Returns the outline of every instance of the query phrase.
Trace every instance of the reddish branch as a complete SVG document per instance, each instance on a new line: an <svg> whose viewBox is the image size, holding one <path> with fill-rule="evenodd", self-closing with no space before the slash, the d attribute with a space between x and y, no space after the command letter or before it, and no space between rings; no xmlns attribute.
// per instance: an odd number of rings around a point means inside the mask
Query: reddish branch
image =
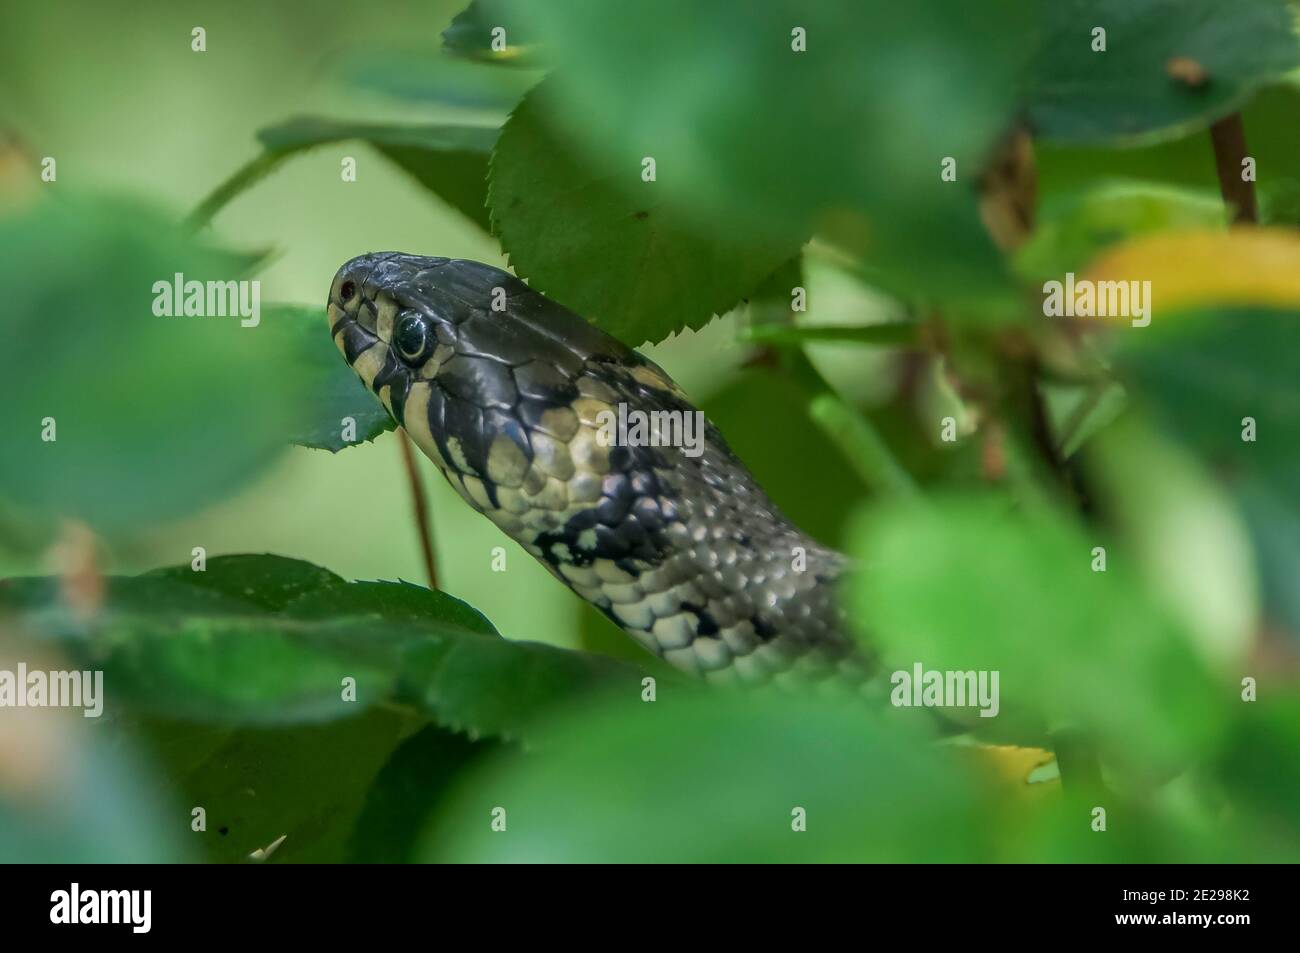
<svg viewBox="0 0 1300 953"><path fill-rule="evenodd" d="M428 506L409 437L403 428L397 428L397 434L411 490L414 513L429 587L433 589L438 588Z"/></svg>

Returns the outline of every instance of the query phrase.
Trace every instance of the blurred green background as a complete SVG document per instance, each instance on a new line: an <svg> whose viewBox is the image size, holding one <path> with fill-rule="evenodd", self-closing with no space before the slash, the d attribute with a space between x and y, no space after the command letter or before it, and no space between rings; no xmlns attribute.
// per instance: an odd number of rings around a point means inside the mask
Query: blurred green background
<svg viewBox="0 0 1300 953"><path fill-rule="evenodd" d="M1212 298L1141 334L1085 335L1041 319L1036 284L1110 254L1143 235L1197 228L1213 252L1235 249L1205 127L1240 104L1258 167L1266 240L1285 253L1299 219L1297 45L1281 0L1243 0L1241 17L1189 0L1204 16L1169 16L1161 4L1106 0L1116 54L1099 60L1078 40L1091 6L1008 0L977 10L940 1L903 5L629 3L625 8L480 2L458 39L472 59L491 15L540 30L557 70L513 115L491 179L512 212L500 233L519 274L634 339L689 328L646 351L694 397L792 521L869 569L851 582L849 606L873 652L1008 672L1008 713L979 740L1052 745L1038 715L1077 720L1101 749L1114 791L1094 772L1045 811L1022 770L998 796L929 730L816 703L671 692L672 704L626 707L641 671L594 656L481 638L466 607L418 587L359 586L344 580L424 580L405 471L393 436L338 452L262 445L277 429L274 378L311 395L296 366L275 365L276 335L150 318L133 298L174 244L178 261L216 267L172 226L262 150L254 134L293 117L501 126L525 83L454 87L438 37L464 2L135 4L130 11L86 3L9 3L0 48L0 193L52 155L59 172L36 216L0 216L0 262L21 347L0 353L0 406L15 415L0 451L0 576L58 576L3 584L0 651L105 664L125 703L93 727L61 715L0 724L0 846L98 859L187 856L233 861L291 831L282 859L1035 859L1247 859L1293 855L1297 839L1296 566L1294 323L1300 299ZM266 255L261 299L316 311L312 341L330 348L320 311L335 269L357 253L390 249L507 264L495 240L367 144L350 140L297 154L219 211L204 236L222 248ZM648 660L455 494L426 463L441 588L483 611L503 636ZM995 243L979 220L989 184L938 179L935 158L952 151L964 172L983 169L1028 111L1035 123L1037 227L1016 253ZM103 572L121 577L167 565L178 571L112 581L98 629L75 617L77 586L95 584L54 560L57 524L28 514L60 502L64 479L100 520ZM892 505L869 441L831 440L809 415L808 373L790 350L828 378L842 416L893 454L932 508ZM600 175L649 149L662 144L663 193L652 232ZM177 804L203 803L226 820L197 847L178 848L181 823L149 824L153 776ZM1191 49L1215 72L1210 90L1180 88L1163 64ZM499 841L480 819L504 795L523 808L523 838ZM790 845L789 805L808 795L831 823ZM797 13L830 55L789 61L788 20ZM1102 795L1115 805L1116 838L1091 838L1079 813ZM662 269L624 297L643 243L663 234ZM759 349L744 336L774 314L796 348ZM32 421L61 399L59 445L36 445ZM157 382L139 368L173 368L172 406L152 406ZM590 701L550 719L590 686L619 687L621 701ZM810 314L790 315L786 279L807 285ZM338 678L356 672L364 705L342 704ZM131 196L158 210L124 212L89 195ZM1238 438L1244 413L1266 422L1257 446ZM1107 575L1085 568L1098 540L1111 548ZM710 324L711 301L754 298ZM58 799L25 798L61 770ZM277 553L333 572L285 559L219 560L226 553ZM1260 679L1259 707L1240 698L1242 676ZM201 481L190 513L172 482ZM111 756L120 746L153 763L142 771ZM913 346L880 346L881 319ZM214 562L205 575L187 571L196 545ZM852 324L847 344L807 333ZM960 423L955 444L937 438L946 415ZM357 182L340 180L342 157L357 158ZM496 546L508 550L507 572L491 571ZM206 52L191 51L192 28L205 28Z"/></svg>

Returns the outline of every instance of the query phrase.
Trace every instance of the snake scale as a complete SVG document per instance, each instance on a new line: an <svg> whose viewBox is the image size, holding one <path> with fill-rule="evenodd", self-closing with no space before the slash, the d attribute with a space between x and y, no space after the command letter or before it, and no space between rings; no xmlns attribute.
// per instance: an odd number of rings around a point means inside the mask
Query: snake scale
<svg viewBox="0 0 1300 953"><path fill-rule="evenodd" d="M680 388L651 361L501 269L471 261L384 252L359 256L342 265L332 282L327 309L331 334L348 364L468 504L485 515L581 597L594 605L650 652L709 680L751 684L861 681L867 670L834 598L834 584L847 565L845 557L809 538L780 513L711 423L705 421L701 452L608 439L602 411L697 412Z"/></svg>

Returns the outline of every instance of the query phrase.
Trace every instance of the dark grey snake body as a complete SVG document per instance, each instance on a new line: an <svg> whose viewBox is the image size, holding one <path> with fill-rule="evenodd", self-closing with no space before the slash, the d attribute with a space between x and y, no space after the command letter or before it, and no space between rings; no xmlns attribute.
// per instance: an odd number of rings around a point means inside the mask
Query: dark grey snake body
<svg viewBox="0 0 1300 953"><path fill-rule="evenodd" d="M861 679L866 671L834 598L833 585L845 566L844 557L807 537L776 509L712 424L705 422L702 451L694 457L673 446L607 444L609 411L696 413L684 394L658 366L502 270L470 261L375 252L346 262L333 280L327 305L332 336L348 363L464 499L505 531L580 596L599 608L647 649L679 667L715 680L751 683Z"/></svg>

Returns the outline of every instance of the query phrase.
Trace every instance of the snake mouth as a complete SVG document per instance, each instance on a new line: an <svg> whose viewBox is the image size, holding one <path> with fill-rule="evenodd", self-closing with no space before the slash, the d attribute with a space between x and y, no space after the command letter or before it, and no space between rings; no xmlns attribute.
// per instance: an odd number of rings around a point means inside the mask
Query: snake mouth
<svg viewBox="0 0 1300 953"><path fill-rule="evenodd" d="M440 299L438 284L430 276L450 260L407 255L392 251L362 255L342 265L331 286L327 310L332 337L346 361L366 386L378 396L399 424L403 424L406 399L415 384L437 378L443 363L455 356L456 302Z"/></svg>
<svg viewBox="0 0 1300 953"><path fill-rule="evenodd" d="M447 259L423 259L391 252L362 255L347 262L338 271L331 286L327 309L331 333L340 351L366 385L378 393L381 387L393 382L387 378L405 371L422 369L431 354L395 350L397 330L418 319L421 329L432 331L441 319L435 308L410 309L403 298L410 284L406 281L418 262L441 263ZM413 339L409 333L403 340L409 345ZM393 361L398 357L404 357L405 361Z"/></svg>

